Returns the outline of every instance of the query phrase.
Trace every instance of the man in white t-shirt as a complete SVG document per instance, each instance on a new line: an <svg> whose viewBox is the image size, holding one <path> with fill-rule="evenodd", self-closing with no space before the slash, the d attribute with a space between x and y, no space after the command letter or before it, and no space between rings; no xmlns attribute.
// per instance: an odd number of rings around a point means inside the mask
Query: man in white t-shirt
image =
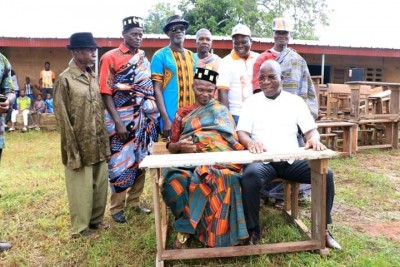
<svg viewBox="0 0 400 267"><path fill-rule="evenodd" d="M218 96L219 101L225 105L230 111L237 125L241 107L244 100L253 94L252 85L253 66L259 54L250 50L252 42L251 37L251 31L246 25L238 24L233 29L231 34L232 38L233 49L230 54L224 57L221 61L218 68L219 78L217 82Z"/></svg>
<svg viewBox="0 0 400 267"><path fill-rule="evenodd" d="M320 141L320 137L314 120L305 102L298 96L282 90L282 74L280 64L273 60L267 60L261 65L259 79L261 92L250 97L243 104L237 129L240 143L252 153L261 153L265 151L290 151L299 147L297 139L298 125L307 139L304 149L323 150L327 149ZM249 236L248 244L258 243L261 237L261 231L259 223L260 191L263 185L278 177L289 180L307 184L311 184L311 172L306 159L287 162L253 163L245 166L241 180L244 209ZM328 225L332 222L330 213L332 209L334 197L334 188L333 173L330 169L327 174L326 203L326 220ZM326 236L327 247L341 249L340 245L335 241L327 229Z"/></svg>

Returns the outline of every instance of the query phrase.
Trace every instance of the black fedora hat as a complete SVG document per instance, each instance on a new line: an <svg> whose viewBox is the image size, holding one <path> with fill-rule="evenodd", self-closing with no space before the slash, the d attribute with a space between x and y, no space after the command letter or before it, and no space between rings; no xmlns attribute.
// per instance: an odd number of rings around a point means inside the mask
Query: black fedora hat
<svg viewBox="0 0 400 267"><path fill-rule="evenodd" d="M174 15L172 16L171 16L167 19L166 24L163 28L164 33L167 33L170 27L175 24L183 24L187 30L189 23L183 19L178 15Z"/></svg>
<svg viewBox="0 0 400 267"><path fill-rule="evenodd" d="M95 42L92 33L88 32L79 32L71 35L70 40L70 44L68 45L67 46L68 49L85 48L100 48Z"/></svg>

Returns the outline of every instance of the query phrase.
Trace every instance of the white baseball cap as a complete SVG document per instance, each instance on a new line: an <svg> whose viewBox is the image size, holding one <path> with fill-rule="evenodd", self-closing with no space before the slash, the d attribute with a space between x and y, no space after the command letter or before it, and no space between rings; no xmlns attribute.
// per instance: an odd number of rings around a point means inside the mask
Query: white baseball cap
<svg viewBox="0 0 400 267"><path fill-rule="evenodd" d="M245 25L241 24L237 24L232 30L232 32L231 36L233 37L235 35L242 35L251 37L251 30Z"/></svg>

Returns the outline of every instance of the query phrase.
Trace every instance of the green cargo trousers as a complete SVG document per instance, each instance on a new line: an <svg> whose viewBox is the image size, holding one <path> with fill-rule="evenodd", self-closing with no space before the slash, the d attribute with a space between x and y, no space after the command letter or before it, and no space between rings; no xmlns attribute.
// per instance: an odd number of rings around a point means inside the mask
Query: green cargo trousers
<svg viewBox="0 0 400 267"><path fill-rule="evenodd" d="M107 201L108 183L108 167L107 162L103 161L95 164L83 167L77 170L73 170L65 167L65 179L68 198L72 230L72 234L77 234L85 230L89 227L89 224L95 224L103 221Z"/></svg>

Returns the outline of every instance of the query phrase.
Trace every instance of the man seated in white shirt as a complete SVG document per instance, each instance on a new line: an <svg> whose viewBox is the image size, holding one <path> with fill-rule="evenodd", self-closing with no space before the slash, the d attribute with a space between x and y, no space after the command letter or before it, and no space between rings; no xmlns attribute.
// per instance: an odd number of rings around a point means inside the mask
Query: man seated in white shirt
<svg viewBox="0 0 400 267"><path fill-rule="evenodd" d="M299 146L297 139L298 125L307 138L305 149L323 150L327 149L321 142L314 119L303 99L296 95L282 91L282 74L280 64L273 60L267 60L261 65L259 81L262 92L251 96L243 103L237 128L240 143L252 153L261 153L267 151L288 151ZM244 167L243 175L241 179L243 204L249 236L247 244L255 244L259 242L261 237L261 229L259 223L260 191L263 185L278 177L297 182L311 184L311 172L306 160L297 160L292 162L252 163ZM330 213L332 209L334 197L334 188L333 173L330 169L327 174L326 217L327 225L332 222ZM341 249L340 245L335 241L328 230L326 234L327 247Z"/></svg>

